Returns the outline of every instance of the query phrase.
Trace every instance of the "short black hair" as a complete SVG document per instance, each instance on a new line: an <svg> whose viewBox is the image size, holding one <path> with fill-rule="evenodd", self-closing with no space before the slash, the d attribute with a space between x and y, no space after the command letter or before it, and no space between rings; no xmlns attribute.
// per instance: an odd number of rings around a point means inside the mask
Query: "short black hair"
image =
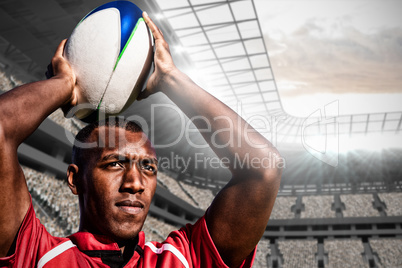
<svg viewBox="0 0 402 268"><path fill-rule="evenodd" d="M132 121L125 120L121 117L111 117L101 121L96 121L91 123L87 125L78 132L75 139L72 151L72 163L76 164L77 166L81 167L85 159L85 152L91 149L89 149L79 145L81 145L89 142L89 139L94 130L102 126L111 127L121 128L131 132L137 133L138 132L143 132L142 128L136 123Z"/></svg>

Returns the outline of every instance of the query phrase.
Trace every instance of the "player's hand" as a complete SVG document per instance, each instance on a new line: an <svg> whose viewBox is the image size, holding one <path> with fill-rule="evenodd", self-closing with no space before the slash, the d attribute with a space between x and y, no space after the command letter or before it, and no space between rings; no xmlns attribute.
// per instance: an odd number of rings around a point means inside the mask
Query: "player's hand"
<svg viewBox="0 0 402 268"><path fill-rule="evenodd" d="M51 62L47 68L46 77L49 79L64 79L65 83L71 90L71 97L66 101L62 107L61 107L65 115L71 107L75 106L77 103L79 90L76 84L76 77L72 69L67 61L63 56L64 49L67 39L63 39L56 50Z"/></svg>
<svg viewBox="0 0 402 268"><path fill-rule="evenodd" d="M172 76L175 72L179 72L177 68L174 64L169 48L169 46L160 30L150 18L146 12L144 12L143 15L144 20L148 26L151 31L155 41L154 68L154 72L149 78L146 85L146 89L140 93L137 99L140 100L145 98L157 92L162 91L168 88L171 81Z"/></svg>

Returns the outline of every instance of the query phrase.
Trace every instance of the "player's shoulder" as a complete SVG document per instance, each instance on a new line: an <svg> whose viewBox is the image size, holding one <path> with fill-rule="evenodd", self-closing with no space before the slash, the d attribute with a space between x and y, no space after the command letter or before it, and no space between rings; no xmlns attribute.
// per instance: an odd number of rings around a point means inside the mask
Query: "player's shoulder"
<svg viewBox="0 0 402 268"><path fill-rule="evenodd" d="M191 257L189 244L187 239L185 239L185 236L181 235L180 231L174 231L168 236L166 240L162 242L158 242L154 241L146 242L144 246L144 267L157 267L157 265L162 265L159 267L190 267L191 261Z"/></svg>
<svg viewBox="0 0 402 268"><path fill-rule="evenodd" d="M205 221L204 217L202 217L193 224L187 224L183 227L170 233L166 239L162 242L151 241L144 244L144 259L147 265L163 264L163 267L193 267L193 260L196 256L198 251L201 251L195 242L202 240L203 234L203 230L206 229ZM199 250L194 250L196 246ZM194 238L198 236L198 240Z"/></svg>

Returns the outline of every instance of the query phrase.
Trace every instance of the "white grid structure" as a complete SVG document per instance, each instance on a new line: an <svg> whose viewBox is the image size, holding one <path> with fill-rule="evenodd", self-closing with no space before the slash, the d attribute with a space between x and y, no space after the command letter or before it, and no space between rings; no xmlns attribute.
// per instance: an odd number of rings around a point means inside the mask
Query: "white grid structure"
<svg viewBox="0 0 402 268"><path fill-rule="evenodd" d="M205 88L234 109L239 110L240 102L244 118L257 118L262 116L272 120L272 116L280 119L276 132L281 140L285 142L294 142L301 134L302 129L308 122L309 128L303 135L316 135L325 131L336 132L341 135L376 133L389 133L400 134L402 122L402 112L377 113L367 114L336 115L325 120L319 120L315 117L307 119L290 115L284 111L275 81L254 1L250 0L217 1L205 0L180 0L168 1L157 0L161 13L157 14L160 24L168 22L179 43L173 44L172 49L174 53L179 53L181 57L188 56L194 64L195 73L207 82ZM251 122L258 128L258 119Z"/></svg>

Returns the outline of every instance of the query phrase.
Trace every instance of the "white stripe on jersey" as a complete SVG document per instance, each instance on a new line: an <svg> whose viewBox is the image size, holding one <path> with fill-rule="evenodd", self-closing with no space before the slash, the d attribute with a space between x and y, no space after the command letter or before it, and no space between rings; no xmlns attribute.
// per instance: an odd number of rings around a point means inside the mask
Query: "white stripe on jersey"
<svg viewBox="0 0 402 268"><path fill-rule="evenodd" d="M65 251L75 246L70 240L67 241L61 244L49 251L44 255L42 257L39 261L37 266L38 268L42 268L45 264Z"/></svg>
<svg viewBox="0 0 402 268"><path fill-rule="evenodd" d="M175 255L181 262L184 266L184 267L189 268L189 265L186 259L181 252L172 245L167 243L163 244L161 248L157 248L155 245L150 242L148 242L144 245L147 246L155 253L158 254L160 254L164 251L169 251Z"/></svg>

